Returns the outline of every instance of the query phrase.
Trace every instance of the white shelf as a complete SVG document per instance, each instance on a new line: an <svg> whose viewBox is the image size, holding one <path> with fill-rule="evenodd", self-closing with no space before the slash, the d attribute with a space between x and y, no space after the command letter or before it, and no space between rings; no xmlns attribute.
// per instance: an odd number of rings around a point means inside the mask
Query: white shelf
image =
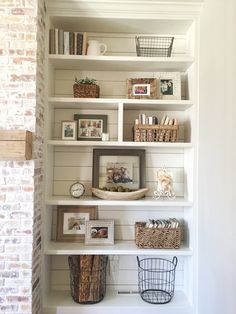
<svg viewBox="0 0 236 314"><path fill-rule="evenodd" d="M122 56L97 56L65 55L59 55L49 54L48 57L50 63L57 69L66 69L94 71L135 71L146 72L150 71L152 72L159 71L175 71L184 72L192 65L194 61L194 57L144 57Z"/></svg>
<svg viewBox="0 0 236 314"><path fill-rule="evenodd" d="M145 206L160 207L190 207L194 204L192 202L182 197L178 197L173 200L162 199L164 200L156 200L151 197L146 197L142 199L138 200L105 200L99 199L95 197L84 197L80 199L75 199L69 196L50 196L52 197L47 197L46 201L46 205L85 205L89 206L93 205L102 206L120 206L120 210L122 210L122 206L130 206L141 207L141 211Z"/></svg>
<svg viewBox="0 0 236 314"><path fill-rule="evenodd" d="M118 103L124 103L124 109L133 110L141 109L150 110L164 110L179 111L183 111L189 108L193 105L193 102L189 100L172 100L150 99L145 100L133 99L121 99L99 98L80 98L58 97L49 97L48 101L54 109L63 109L67 108L74 109L94 109L94 110L98 109L102 110L113 109L118 109Z"/></svg>
<svg viewBox="0 0 236 314"><path fill-rule="evenodd" d="M128 148L143 147L168 148L191 148L193 147L192 143L177 142L171 143L173 142L134 142L128 141L130 142L109 141L73 141L53 140L49 140L48 139L47 144L53 146L85 146L96 147L100 146L109 147L130 147Z"/></svg>
<svg viewBox="0 0 236 314"><path fill-rule="evenodd" d="M54 242L53 241L45 244L44 253L46 255L80 255L84 254L90 255L94 254L95 255L105 254L110 255L165 255L192 256L192 250L186 246L182 245L180 249L141 249L137 247L134 241L115 241L115 245L87 245L87 246L82 243L76 243Z"/></svg>
<svg viewBox="0 0 236 314"><path fill-rule="evenodd" d="M88 314L92 313L101 314L120 314L122 310L124 313L147 314L154 314L158 313L163 314L188 314L192 313L192 309L190 305L186 296L183 291L176 291L174 296L170 303L164 305L150 304L142 300L139 294L119 294L114 291L107 291L105 296L103 300L99 303L92 305L81 305L74 302L71 296L69 291L55 291L48 295L43 307L44 311L42 312L45 314L54 314L58 313L63 314L79 314Z"/></svg>

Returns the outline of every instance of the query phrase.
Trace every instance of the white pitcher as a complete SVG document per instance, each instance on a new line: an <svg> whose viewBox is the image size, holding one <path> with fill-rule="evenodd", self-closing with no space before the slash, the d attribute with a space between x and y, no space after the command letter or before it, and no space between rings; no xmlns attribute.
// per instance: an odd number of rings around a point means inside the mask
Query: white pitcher
<svg viewBox="0 0 236 314"><path fill-rule="evenodd" d="M100 55L104 55L107 50L107 45L103 43L100 43L96 40L89 40L88 43L87 55L95 55L93 56Z"/></svg>

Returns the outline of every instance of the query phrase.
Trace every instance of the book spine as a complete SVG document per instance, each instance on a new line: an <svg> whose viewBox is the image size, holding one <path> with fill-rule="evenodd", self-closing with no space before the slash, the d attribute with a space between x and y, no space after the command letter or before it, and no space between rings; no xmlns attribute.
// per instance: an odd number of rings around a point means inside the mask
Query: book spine
<svg viewBox="0 0 236 314"><path fill-rule="evenodd" d="M73 32L69 32L69 54L72 55L74 54L73 43Z"/></svg>
<svg viewBox="0 0 236 314"><path fill-rule="evenodd" d="M58 53L60 54L64 54L64 31L61 29L59 29L59 33L58 46Z"/></svg>
<svg viewBox="0 0 236 314"><path fill-rule="evenodd" d="M83 35L83 44L82 51L82 55L86 55L87 53L87 48L88 40L88 36L87 32L84 32Z"/></svg>
<svg viewBox="0 0 236 314"><path fill-rule="evenodd" d="M83 43L83 34L81 33L77 33L77 49L76 54L78 55L82 55Z"/></svg>
<svg viewBox="0 0 236 314"><path fill-rule="evenodd" d="M64 32L64 53L65 55L69 55L69 32Z"/></svg>
<svg viewBox="0 0 236 314"><path fill-rule="evenodd" d="M58 54L58 35L59 37L58 33L58 29L55 29L55 54Z"/></svg>
<svg viewBox="0 0 236 314"><path fill-rule="evenodd" d="M55 54L55 31L54 29L50 29L49 32L49 54Z"/></svg>
<svg viewBox="0 0 236 314"><path fill-rule="evenodd" d="M77 32L74 32L73 35L73 45L74 43L73 48L73 54L76 55L77 53Z"/></svg>

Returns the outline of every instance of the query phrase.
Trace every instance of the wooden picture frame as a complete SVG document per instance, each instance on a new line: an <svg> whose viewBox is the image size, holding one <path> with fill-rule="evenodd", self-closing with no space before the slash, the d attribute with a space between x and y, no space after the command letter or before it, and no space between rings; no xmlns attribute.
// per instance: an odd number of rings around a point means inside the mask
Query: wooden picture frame
<svg viewBox="0 0 236 314"><path fill-rule="evenodd" d="M136 99L156 99L157 97L157 79L155 78L132 78L127 80L127 98Z"/></svg>
<svg viewBox="0 0 236 314"><path fill-rule="evenodd" d="M58 206L57 211L57 238L56 236L57 241L81 242L84 242L85 234L85 221L92 219L97 219L97 206Z"/></svg>
<svg viewBox="0 0 236 314"><path fill-rule="evenodd" d="M95 188L104 188L104 186L110 187L111 186L122 186L129 189L134 190L140 189L145 187L145 150L139 149L93 149L93 167L92 186Z"/></svg>
<svg viewBox="0 0 236 314"><path fill-rule="evenodd" d="M77 140L84 141L101 141L102 139L102 133L106 133L107 131L107 115L95 115L79 114L75 114L73 119L77 121Z"/></svg>
<svg viewBox="0 0 236 314"><path fill-rule="evenodd" d="M77 122L75 121L61 121L62 135L62 140L76 140L77 134Z"/></svg>
<svg viewBox="0 0 236 314"><path fill-rule="evenodd" d="M114 243L114 220L88 220L90 221L86 221L86 225L85 226L86 230L85 235L85 245L113 245Z"/></svg>

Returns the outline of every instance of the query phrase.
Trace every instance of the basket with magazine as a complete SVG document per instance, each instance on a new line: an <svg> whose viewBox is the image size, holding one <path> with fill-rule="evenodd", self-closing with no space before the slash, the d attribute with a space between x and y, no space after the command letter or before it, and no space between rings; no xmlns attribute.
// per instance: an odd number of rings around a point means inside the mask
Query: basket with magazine
<svg viewBox="0 0 236 314"><path fill-rule="evenodd" d="M135 241L136 245L140 248L165 249L176 249L180 248L181 240L181 228L179 224L179 223L174 227L169 226L167 227L153 227L147 226L147 222L136 222L135 225Z"/></svg>

